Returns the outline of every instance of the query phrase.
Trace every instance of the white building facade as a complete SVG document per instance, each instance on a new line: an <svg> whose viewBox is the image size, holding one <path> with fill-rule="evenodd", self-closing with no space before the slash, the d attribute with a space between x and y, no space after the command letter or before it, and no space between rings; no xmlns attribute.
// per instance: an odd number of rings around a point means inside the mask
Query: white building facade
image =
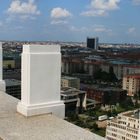
<svg viewBox="0 0 140 140"><path fill-rule="evenodd" d="M138 135L139 125L139 118L138 114L139 114L137 110L133 110L135 111L130 111L118 114L119 115L115 118L109 121L108 120L106 131L106 139L109 140L138 140L138 137L139 133Z"/></svg>
<svg viewBox="0 0 140 140"><path fill-rule="evenodd" d="M130 74L132 75L127 75L123 77L123 89L126 90L127 90L127 95L130 96L138 95L138 92L140 92L140 74Z"/></svg>

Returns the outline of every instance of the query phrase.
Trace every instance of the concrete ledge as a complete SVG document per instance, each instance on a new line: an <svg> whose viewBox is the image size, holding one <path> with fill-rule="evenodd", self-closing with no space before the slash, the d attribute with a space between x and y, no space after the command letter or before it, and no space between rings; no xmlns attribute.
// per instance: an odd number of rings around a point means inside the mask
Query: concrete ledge
<svg viewBox="0 0 140 140"><path fill-rule="evenodd" d="M17 111L22 114L26 116L31 116L45 114L52 114L52 113L57 116L61 118L62 118L66 117L64 115L65 106L63 102L64 101L60 101L56 102L52 102L44 104L38 104L29 106L25 106L25 105L21 103L23 102L19 102L17 106Z"/></svg>
<svg viewBox="0 0 140 140"><path fill-rule="evenodd" d="M16 106L19 101L15 98L10 96L3 92L0 92L0 138L4 140L105 140L104 138L97 135L79 127L74 125L51 114L47 115L36 116L30 117L25 117L16 112Z"/></svg>

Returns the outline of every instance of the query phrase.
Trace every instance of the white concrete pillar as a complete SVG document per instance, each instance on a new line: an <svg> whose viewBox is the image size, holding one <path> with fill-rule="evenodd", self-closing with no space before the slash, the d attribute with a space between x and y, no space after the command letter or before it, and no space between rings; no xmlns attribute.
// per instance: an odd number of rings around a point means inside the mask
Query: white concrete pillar
<svg viewBox="0 0 140 140"><path fill-rule="evenodd" d="M5 82L3 79L3 57L2 46L2 42L0 42L0 91L4 91L4 93L6 89Z"/></svg>
<svg viewBox="0 0 140 140"><path fill-rule="evenodd" d="M52 113L62 118L64 118L65 111L65 107L63 101L60 101L61 71L61 59L60 46L48 45L24 45L23 47L22 60L22 67L21 71L22 76L21 89L21 102L18 103L17 107L17 111L26 116L40 115L41 114Z"/></svg>

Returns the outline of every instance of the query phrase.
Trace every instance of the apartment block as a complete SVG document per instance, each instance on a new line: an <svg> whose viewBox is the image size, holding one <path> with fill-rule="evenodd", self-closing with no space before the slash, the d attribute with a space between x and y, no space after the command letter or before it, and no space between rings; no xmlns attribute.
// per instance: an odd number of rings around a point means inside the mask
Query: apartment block
<svg viewBox="0 0 140 140"><path fill-rule="evenodd" d="M91 55L87 56L81 55L64 55L62 58L62 73L65 74L69 74L85 72L85 73L90 75L93 76L97 70L102 69L102 71L109 72L110 67L112 67L115 75L116 75L117 79L122 79L124 75L133 74L135 74L140 73L140 66L136 64L129 63L125 60L113 59L114 58L110 59L104 58L100 56Z"/></svg>
<svg viewBox="0 0 140 140"><path fill-rule="evenodd" d="M137 110L133 110L135 111L130 111L118 114L119 115L115 118L107 122L106 135L106 139L109 140L137 140L138 138L139 122L139 111Z"/></svg>
<svg viewBox="0 0 140 140"><path fill-rule="evenodd" d="M126 90L127 90L127 95L130 96L134 96L136 93L137 95L140 90L140 74L134 74L132 75L127 75L123 77L123 89Z"/></svg>
<svg viewBox="0 0 140 140"><path fill-rule="evenodd" d="M87 98L90 99L94 100L102 104L107 105L112 104L116 105L114 104L122 102L126 99L127 95L126 90L125 90L118 88L106 86L99 84L101 85L97 84L93 84L95 85L82 85L82 89L87 92Z"/></svg>

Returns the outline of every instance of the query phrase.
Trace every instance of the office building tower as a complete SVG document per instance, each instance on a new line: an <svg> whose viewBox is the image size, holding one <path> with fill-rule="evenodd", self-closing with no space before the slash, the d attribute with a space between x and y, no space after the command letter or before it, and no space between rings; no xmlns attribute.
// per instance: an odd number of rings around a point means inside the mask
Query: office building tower
<svg viewBox="0 0 140 140"><path fill-rule="evenodd" d="M99 41L98 37L93 38L89 38L88 36L87 41L87 47L95 50L98 50L98 39Z"/></svg>

